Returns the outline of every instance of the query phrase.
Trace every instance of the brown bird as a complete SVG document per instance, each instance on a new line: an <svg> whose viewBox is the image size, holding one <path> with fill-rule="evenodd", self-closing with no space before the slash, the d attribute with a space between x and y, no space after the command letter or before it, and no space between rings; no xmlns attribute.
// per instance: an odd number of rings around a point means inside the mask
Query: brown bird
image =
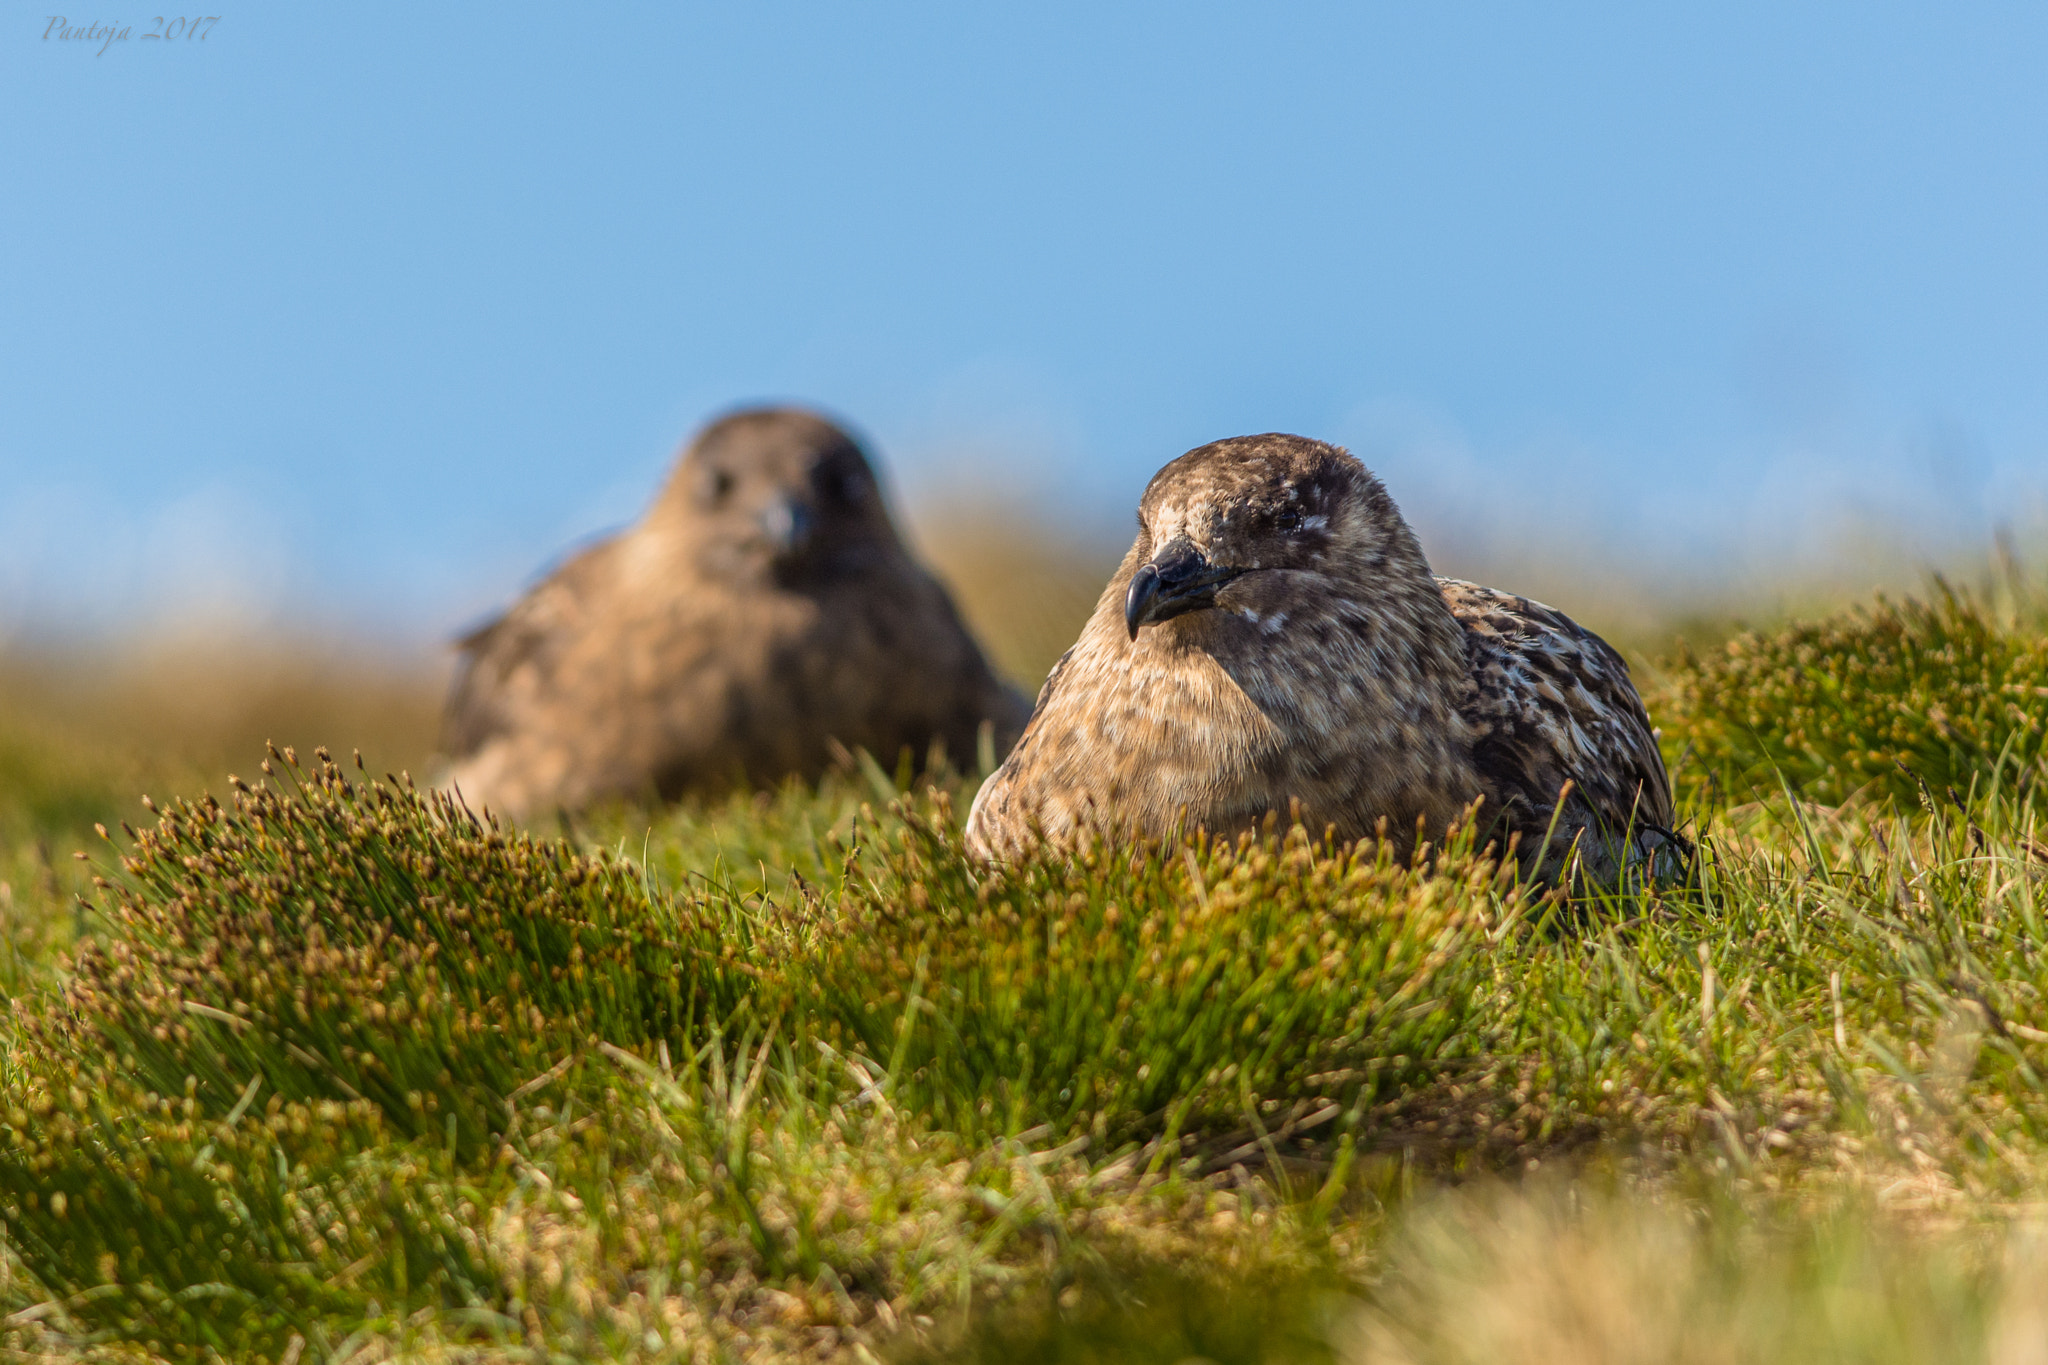
<svg viewBox="0 0 2048 1365"><path fill-rule="evenodd" d="M773 408L736 412L699 434L640 523L573 556L502 616L459 642L463 656L446 711L443 748L455 760L449 780L466 798L518 818L611 797L659 795L822 772L840 744L893 760L905 744L921 754L936 740L956 762L972 762L985 721L1000 754L1029 714L1024 698L995 677L943 587L909 554L896 533L866 455L847 432L807 411Z"/></svg>
<svg viewBox="0 0 2048 1365"><path fill-rule="evenodd" d="M1555 876L1570 858L1609 886L1624 867L1667 874L1683 863L1669 783L1647 716L1622 659L1604 642L1557 611L1524 598L1432 575L1418 542L1380 482L1345 450L1299 436L1270 434L1221 441L1183 454L1156 474L1140 501L1138 535L1080 637L1047 678L1024 736L976 796L966 828L970 850L984 859L1013 860L1042 839L1068 849L1102 831L1160 839L1198 827L1229 836L1295 807L1313 832L1332 827L1339 840L1442 832L1477 798L1493 839L1515 839L1524 868Z"/></svg>

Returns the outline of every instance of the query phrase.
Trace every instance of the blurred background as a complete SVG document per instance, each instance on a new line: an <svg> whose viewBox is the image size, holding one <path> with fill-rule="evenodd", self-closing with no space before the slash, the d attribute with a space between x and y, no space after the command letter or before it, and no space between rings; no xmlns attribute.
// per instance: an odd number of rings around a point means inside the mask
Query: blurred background
<svg viewBox="0 0 2048 1365"><path fill-rule="evenodd" d="M2048 519L2048 11L2033 5L1297 5L1257 15L1223 5L497 6L485 17L369 3L339 9L231 8L197 38L148 39L153 17L7 5L0 26L0 709L0 774L60 733L105 750L130 786L138 745L204 772L253 764L262 739L365 737L383 762L427 765L450 638L498 608L569 547L635 517L694 427L734 402L793 398L844 415L872 440L911 534L953 583L1002 666L1030 686L1066 644L1126 541L1138 492L1160 463L1215 437L1282 428L1344 442L1384 476L1439 568L1550 600L1649 659L1677 631L1981 563L2001 527L2026 559Z"/></svg>

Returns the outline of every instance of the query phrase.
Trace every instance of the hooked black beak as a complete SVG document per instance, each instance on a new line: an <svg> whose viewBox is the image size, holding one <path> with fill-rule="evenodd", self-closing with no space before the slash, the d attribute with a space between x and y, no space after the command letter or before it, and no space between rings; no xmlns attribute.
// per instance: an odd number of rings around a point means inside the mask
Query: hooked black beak
<svg viewBox="0 0 2048 1365"><path fill-rule="evenodd" d="M1213 565L1186 537L1177 537L1134 573L1126 598L1126 622L1131 639L1135 639L1140 626L1149 621L1155 622L1214 605L1216 589L1243 574L1243 569Z"/></svg>
<svg viewBox="0 0 2048 1365"><path fill-rule="evenodd" d="M810 507L798 498L778 498L759 514L758 522L777 559L786 559L801 553L809 540L813 525L813 516Z"/></svg>

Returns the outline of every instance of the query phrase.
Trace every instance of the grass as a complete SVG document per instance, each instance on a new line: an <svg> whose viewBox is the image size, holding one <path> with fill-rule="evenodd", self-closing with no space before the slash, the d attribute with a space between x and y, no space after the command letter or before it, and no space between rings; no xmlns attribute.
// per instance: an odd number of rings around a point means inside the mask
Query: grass
<svg viewBox="0 0 2048 1365"><path fill-rule="evenodd" d="M2038 826L2038 614L1939 590L1678 655L1651 695L1703 853L1692 883L1566 907L1452 840L1441 850L1319 848L1297 829L1196 849L1118 850L991 873L964 860L956 821L974 778L867 765L814 786L582 817L569 829L501 829L373 764L250 747L207 797L182 774L241 720L164 750L63 687L19 682L0 738L0 903L9 931L7 1044L0 1079L0 1351L35 1359L374 1360L379 1358L1140 1362L2035 1360L2047 1335L2039 1206L2048 1167L2048 834ZM313 681L232 714L291 704L396 765L423 762L401 706L351 714Z"/></svg>
<svg viewBox="0 0 2048 1365"><path fill-rule="evenodd" d="M2048 640L2038 633L2045 613L2029 603L2024 631L1984 602L1937 579L1931 600L1886 600L1773 632L1744 632L1706 656L1682 653L1670 703L1704 773L1738 796L1774 791L1780 783L1832 805L1866 792L1914 802L1925 788L1937 793L1982 781L2033 784L2048 754Z"/></svg>

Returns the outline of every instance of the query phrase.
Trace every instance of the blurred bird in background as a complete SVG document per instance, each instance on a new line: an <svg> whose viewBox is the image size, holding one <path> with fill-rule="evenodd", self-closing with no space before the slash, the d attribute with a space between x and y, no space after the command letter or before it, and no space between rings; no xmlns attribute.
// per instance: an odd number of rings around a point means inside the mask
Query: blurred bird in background
<svg viewBox="0 0 2048 1365"><path fill-rule="evenodd" d="M820 774L843 745L893 760L905 745L922 755L936 742L959 765L973 763L985 723L1000 755L1029 715L1026 699L996 678L942 586L903 547L867 458L852 436L818 415L790 408L761 408L729 414L699 434L640 523L569 558L500 617L460 641L462 658L446 709L443 744L453 763L448 779L470 801L519 819L608 798L633 798Z"/></svg>
<svg viewBox="0 0 2048 1365"><path fill-rule="evenodd" d="M1655 737L1624 662L1605 642L1550 607L1473 584L1433 577L1416 538L1379 481L1345 450L1297 436L1273 434L1222 441L1189 452L1159 471L1141 499L1139 534L1078 640L1047 679L1024 737L978 793L968 820L968 847L982 858L1014 859L1042 839L1069 848L1100 828L1157 839L1199 827L1227 837L1296 806L1313 834L1437 838L1472 802L1501 846L1515 840L1524 867L1554 877L1570 863L1611 886L1623 874L1676 872L1687 856Z"/></svg>

